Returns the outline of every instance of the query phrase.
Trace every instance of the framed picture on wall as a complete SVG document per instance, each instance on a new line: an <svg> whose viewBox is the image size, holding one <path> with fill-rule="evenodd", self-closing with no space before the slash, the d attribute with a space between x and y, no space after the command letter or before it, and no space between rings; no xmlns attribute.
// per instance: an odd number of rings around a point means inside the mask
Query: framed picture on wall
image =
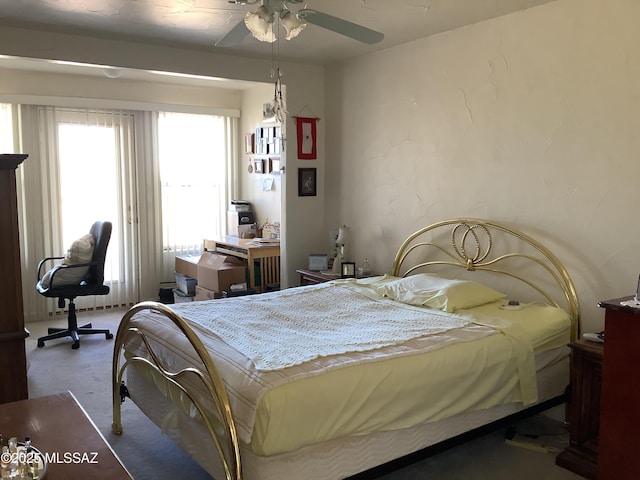
<svg viewBox="0 0 640 480"><path fill-rule="evenodd" d="M316 187L317 183L316 174L316 168L298 168L298 196L317 196Z"/></svg>
<svg viewBox="0 0 640 480"><path fill-rule="evenodd" d="M262 158L258 159L254 159L254 169L255 173L264 173L264 159L260 159Z"/></svg>
<svg viewBox="0 0 640 480"><path fill-rule="evenodd" d="M254 143L255 135L253 134L249 134L245 135L245 153L250 154L254 153Z"/></svg>
<svg viewBox="0 0 640 480"><path fill-rule="evenodd" d="M272 175L279 175L280 173L280 158L278 157L270 157L268 160L268 173Z"/></svg>
<svg viewBox="0 0 640 480"><path fill-rule="evenodd" d="M274 122L275 120L275 113L273 109L273 104L271 103L264 103L263 106L263 121L266 122Z"/></svg>

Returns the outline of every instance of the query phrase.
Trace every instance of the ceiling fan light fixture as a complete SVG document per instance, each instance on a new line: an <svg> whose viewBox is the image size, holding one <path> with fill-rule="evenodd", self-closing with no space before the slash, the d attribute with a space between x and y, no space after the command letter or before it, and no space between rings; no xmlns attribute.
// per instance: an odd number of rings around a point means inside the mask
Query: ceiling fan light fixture
<svg viewBox="0 0 640 480"><path fill-rule="evenodd" d="M245 17L244 21L246 26L251 33L257 40L265 42L272 43L276 41L276 36L273 29L274 19L274 13L262 4L255 12L248 12Z"/></svg>
<svg viewBox="0 0 640 480"><path fill-rule="evenodd" d="M302 21L294 14L288 10L281 13L280 17L280 21L282 25L285 29L287 34L285 35L286 40L290 40L294 38L306 27L306 23Z"/></svg>

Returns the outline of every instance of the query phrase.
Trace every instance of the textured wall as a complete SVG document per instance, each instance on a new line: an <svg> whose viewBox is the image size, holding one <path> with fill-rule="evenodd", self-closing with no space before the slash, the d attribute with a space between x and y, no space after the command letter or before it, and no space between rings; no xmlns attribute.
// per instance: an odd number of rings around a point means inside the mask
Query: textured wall
<svg viewBox="0 0 640 480"><path fill-rule="evenodd" d="M345 222L353 228L355 260L368 257L378 272L389 271L395 251L406 236L423 225L449 217L469 216L488 218L514 224L542 239L565 263L576 284L583 311L583 331L601 329L603 314L596 301L634 293L640 266L640 224L635 220L639 195L636 184L640 174L640 119L637 114L640 104L640 29L640 4L632 0L561 0L383 51L327 70L327 230Z"/></svg>

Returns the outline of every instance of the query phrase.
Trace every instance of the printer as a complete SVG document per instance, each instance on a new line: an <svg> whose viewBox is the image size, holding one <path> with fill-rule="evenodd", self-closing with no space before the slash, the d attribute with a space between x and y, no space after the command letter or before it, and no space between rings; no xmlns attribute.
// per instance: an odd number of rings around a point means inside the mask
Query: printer
<svg viewBox="0 0 640 480"><path fill-rule="evenodd" d="M250 202L243 200L231 200L227 216L227 231L228 235L239 236L243 238L248 238L255 237L257 232L252 227L256 222L254 213ZM253 230L253 234L251 234L251 230Z"/></svg>

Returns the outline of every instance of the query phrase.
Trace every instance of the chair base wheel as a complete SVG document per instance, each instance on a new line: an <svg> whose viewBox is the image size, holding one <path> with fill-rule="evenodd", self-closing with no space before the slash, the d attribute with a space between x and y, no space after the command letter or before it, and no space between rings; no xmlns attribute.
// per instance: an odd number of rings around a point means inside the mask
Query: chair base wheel
<svg viewBox="0 0 640 480"><path fill-rule="evenodd" d="M113 339L113 334L107 329L93 329L91 323L88 323L78 328L48 328L48 335L38 339L37 344L38 348L44 347L44 342L50 340L67 337L71 337L72 341L71 348L75 350L80 347L80 335L93 334L104 334L106 339Z"/></svg>

